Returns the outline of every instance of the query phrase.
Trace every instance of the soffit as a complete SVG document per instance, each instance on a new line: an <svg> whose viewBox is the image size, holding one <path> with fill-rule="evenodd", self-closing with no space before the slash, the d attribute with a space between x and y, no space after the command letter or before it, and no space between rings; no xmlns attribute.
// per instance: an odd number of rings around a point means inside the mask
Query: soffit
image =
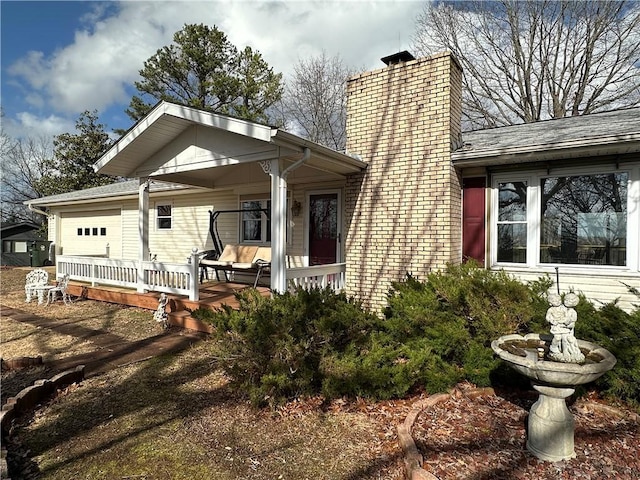
<svg viewBox="0 0 640 480"><path fill-rule="evenodd" d="M168 181L189 181L188 185L211 186L226 172L215 172L214 169L265 160L280 159L284 162L293 162L301 158L304 148L311 148L311 157L306 164L318 169L341 175L357 172L366 167L365 163L348 156L271 127L165 102L161 102L103 155L93 167L97 172L122 177L133 177L148 176L161 178ZM192 130L194 134L189 141Z"/></svg>

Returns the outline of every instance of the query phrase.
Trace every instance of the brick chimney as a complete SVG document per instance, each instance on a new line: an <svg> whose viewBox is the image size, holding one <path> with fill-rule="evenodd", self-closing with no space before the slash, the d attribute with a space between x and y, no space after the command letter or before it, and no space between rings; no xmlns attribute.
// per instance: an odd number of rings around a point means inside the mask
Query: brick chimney
<svg viewBox="0 0 640 480"><path fill-rule="evenodd" d="M350 177L345 188L347 284L351 292L370 307L378 309L386 304L386 295L393 281L403 279L408 272L422 280L432 270L445 267L447 263L461 260L461 183L451 163L452 148L460 136L462 71L454 57L448 53L417 59L406 51L383 58L386 67L352 77L347 83L347 150L368 163L367 171Z"/></svg>

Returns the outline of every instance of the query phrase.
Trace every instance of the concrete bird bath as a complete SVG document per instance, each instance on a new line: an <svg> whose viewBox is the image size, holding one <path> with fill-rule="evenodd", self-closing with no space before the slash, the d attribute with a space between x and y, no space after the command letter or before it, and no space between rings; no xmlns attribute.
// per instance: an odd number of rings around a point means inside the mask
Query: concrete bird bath
<svg viewBox="0 0 640 480"><path fill-rule="evenodd" d="M512 368L530 379L534 389L539 392L539 398L531 408L528 420L527 449L534 455L542 460L554 462L574 458L574 438L575 422L566 405L566 398L573 394L576 386L592 382L614 367L616 359L609 351L595 344L575 339L573 333L577 315L573 308L577 303L578 298L574 293L567 293L563 303L559 294L549 294L550 307L546 317L551 325L551 334L506 335L492 342L492 348L496 354Z"/></svg>

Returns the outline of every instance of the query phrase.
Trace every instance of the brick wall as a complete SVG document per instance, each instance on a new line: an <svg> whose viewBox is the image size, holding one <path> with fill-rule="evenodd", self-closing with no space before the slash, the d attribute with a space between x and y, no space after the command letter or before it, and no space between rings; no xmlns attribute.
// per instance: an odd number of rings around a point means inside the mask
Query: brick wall
<svg viewBox="0 0 640 480"><path fill-rule="evenodd" d="M345 215L347 278L349 290L367 305L377 310L386 304L386 296L392 281L401 279L409 272L422 279L430 271L461 260L461 194L460 181L450 161L451 148L460 140L461 96L462 72L454 58L447 53L433 56L389 66L353 77L348 81L347 126L347 150L368 163L367 171L348 178L345 190Z"/></svg>

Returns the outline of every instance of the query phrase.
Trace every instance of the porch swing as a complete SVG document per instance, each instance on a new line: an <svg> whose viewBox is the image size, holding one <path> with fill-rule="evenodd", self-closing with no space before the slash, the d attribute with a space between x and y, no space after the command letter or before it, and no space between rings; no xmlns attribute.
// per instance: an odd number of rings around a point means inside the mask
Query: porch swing
<svg viewBox="0 0 640 480"><path fill-rule="evenodd" d="M220 281L219 272L222 271L227 282L231 279L229 273L238 273L255 274L254 287L258 284L260 277L270 269L270 247L246 246L229 244L223 245L218 229L218 219L221 214L256 212L264 213L266 217L270 220L270 211L265 208L255 208L253 209L238 209L209 211L209 231L213 240L214 249L202 252L200 260L200 283L206 276L208 280L208 268L213 269L216 273L216 279Z"/></svg>

